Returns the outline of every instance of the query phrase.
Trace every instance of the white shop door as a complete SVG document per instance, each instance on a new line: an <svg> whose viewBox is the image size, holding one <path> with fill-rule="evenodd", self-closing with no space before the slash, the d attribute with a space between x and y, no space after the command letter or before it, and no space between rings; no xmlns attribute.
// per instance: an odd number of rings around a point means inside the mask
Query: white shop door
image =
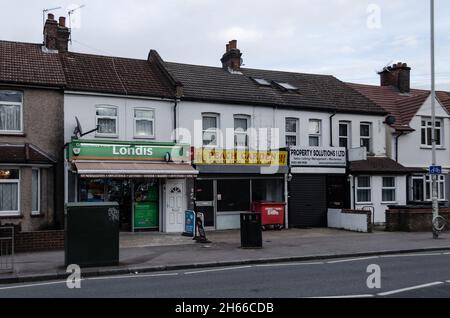
<svg viewBox="0 0 450 318"><path fill-rule="evenodd" d="M169 180L166 185L166 199L167 197L166 207L167 223L166 232L171 233L180 233L184 232L184 219L185 215L184 202L185 195L184 186L184 181L176 181Z"/></svg>

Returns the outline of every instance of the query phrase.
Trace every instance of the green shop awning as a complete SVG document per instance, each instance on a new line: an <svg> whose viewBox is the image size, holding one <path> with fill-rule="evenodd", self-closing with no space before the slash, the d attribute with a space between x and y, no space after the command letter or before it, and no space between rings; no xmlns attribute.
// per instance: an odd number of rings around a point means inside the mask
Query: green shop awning
<svg viewBox="0 0 450 318"><path fill-rule="evenodd" d="M73 162L77 172L81 178L184 178L195 177L200 173L188 164L166 163L150 163L116 162Z"/></svg>

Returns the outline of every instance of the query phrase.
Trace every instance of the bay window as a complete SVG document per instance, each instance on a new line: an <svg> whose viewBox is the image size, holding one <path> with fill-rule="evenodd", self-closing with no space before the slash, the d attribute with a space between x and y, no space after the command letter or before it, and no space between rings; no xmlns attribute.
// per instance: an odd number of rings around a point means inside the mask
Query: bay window
<svg viewBox="0 0 450 318"><path fill-rule="evenodd" d="M8 216L12 216L19 215L20 182L20 173L19 169L2 169L0 172L0 215Z"/></svg>
<svg viewBox="0 0 450 318"><path fill-rule="evenodd" d="M23 132L23 95L21 92L7 91L0 91L0 133L19 133Z"/></svg>
<svg viewBox="0 0 450 318"><path fill-rule="evenodd" d="M155 138L155 114L154 110L150 109L134 109L134 132L135 138Z"/></svg>
<svg viewBox="0 0 450 318"><path fill-rule="evenodd" d="M410 196L410 200L416 202L432 202L432 177L428 175L424 176L415 176L411 177ZM441 201L446 201L446 179L444 175L437 176L437 180L438 200Z"/></svg>
<svg viewBox="0 0 450 318"><path fill-rule="evenodd" d="M109 106L98 106L96 109L96 121L98 128L97 135L108 137L114 137L118 135L118 111L117 107Z"/></svg>

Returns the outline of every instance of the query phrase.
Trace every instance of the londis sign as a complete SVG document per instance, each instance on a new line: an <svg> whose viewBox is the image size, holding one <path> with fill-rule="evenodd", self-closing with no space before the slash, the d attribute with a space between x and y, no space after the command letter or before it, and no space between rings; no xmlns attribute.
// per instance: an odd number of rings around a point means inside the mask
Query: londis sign
<svg viewBox="0 0 450 318"><path fill-rule="evenodd" d="M124 142L110 142L106 143L95 141L85 141L77 140L69 144L68 157L69 161L79 160L128 161L157 161L190 162L190 149L188 145L179 145L163 143L146 143Z"/></svg>
<svg viewBox="0 0 450 318"><path fill-rule="evenodd" d="M288 153L284 151L257 151L210 149L195 149L193 160L195 164L202 165L260 165L265 166L269 165L276 166L288 166Z"/></svg>

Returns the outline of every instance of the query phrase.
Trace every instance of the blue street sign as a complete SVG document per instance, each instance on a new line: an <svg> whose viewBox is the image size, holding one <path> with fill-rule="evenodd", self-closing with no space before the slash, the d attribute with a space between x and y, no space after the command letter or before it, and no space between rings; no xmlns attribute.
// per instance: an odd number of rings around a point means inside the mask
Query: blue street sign
<svg viewBox="0 0 450 318"><path fill-rule="evenodd" d="M441 175L442 173L442 167L440 166L430 166L430 170L429 170L431 175Z"/></svg>

